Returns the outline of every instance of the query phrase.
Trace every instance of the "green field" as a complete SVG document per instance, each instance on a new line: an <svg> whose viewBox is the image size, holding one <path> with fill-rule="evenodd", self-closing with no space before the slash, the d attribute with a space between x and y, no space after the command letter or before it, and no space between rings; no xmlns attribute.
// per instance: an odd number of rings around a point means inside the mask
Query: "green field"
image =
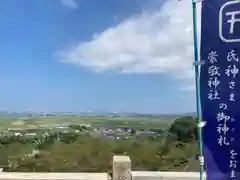
<svg viewBox="0 0 240 180"><path fill-rule="evenodd" d="M172 124L175 119L174 117L170 118L164 118L153 116L116 116L118 117L110 116L98 116L94 115L88 116L67 116L60 115L56 116L35 116L26 118L22 117L0 116L0 131L6 130L9 128L17 128L15 129L22 128L24 129L29 128L53 128L59 124L91 124L95 128L101 127L110 128L126 127L130 127L138 129L164 128L168 128Z"/></svg>
<svg viewBox="0 0 240 180"><path fill-rule="evenodd" d="M168 171L197 171L199 168L199 163L196 159L198 152L196 140L196 123L194 117L185 116L180 118L168 117L145 116L64 116L37 116L29 118L6 116L2 116L0 121L1 125L0 148L0 168L4 168L5 172L107 172L111 173L112 167L112 156L117 154L130 156L133 170ZM130 131L118 131L117 127L131 127ZM91 124L93 128L79 126L76 124ZM53 128L65 123L64 130ZM150 130L155 133L144 133L138 129ZM20 130L5 131L9 128L15 128ZM37 150L37 154L33 155L33 150ZM98 126L104 129L95 130ZM18 136L14 133L19 133L22 135ZM82 129L77 131L78 126ZM164 127L167 131L162 131ZM47 130L48 135L44 134ZM117 138L108 138L113 136ZM105 128L112 128L110 130Z"/></svg>

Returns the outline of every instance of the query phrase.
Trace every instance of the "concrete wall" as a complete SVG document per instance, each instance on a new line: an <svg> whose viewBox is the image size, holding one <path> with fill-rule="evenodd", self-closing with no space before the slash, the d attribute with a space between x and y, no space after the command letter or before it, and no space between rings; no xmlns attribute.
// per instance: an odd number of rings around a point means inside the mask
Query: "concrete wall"
<svg viewBox="0 0 240 180"><path fill-rule="evenodd" d="M127 156L114 156L113 161L113 180L199 180L199 173L195 172L168 172L150 171L131 171L131 161L129 157ZM205 173L204 176L205 180L206 179L205 177Z"/></svg>
<svg viewBox="0 0 240 180"><path fill-rule="evenodd" d="M110 178L108 174L106 173L17 173L5 172L1 172L0 175L0 180L109 180Z"/></svg>
<svg viewBox="0 0 240 180"><path fill-rule="evenodd" d="M199 173L189 172L169 172L147 171L131 171L131 161L129 157L127 156L114 156L113 159L113 175L112 180L198 180L199 178ZM106 173L18 173L0 172L0 180L36 180L111 180L111 177Z"/></svg>

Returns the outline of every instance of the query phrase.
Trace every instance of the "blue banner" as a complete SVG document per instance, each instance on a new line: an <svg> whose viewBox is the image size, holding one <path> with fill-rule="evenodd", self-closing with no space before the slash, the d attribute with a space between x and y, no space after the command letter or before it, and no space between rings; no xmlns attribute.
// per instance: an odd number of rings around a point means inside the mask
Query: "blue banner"
<svg viewBox="0 0 240 180"><path fill-rule="evenodd" d="M228 180L233 179L240 180L240 71L240 1L216 0L203 0L202 7L201 40L200 59L206 62L202 65L200 73L200 90L202 114L203 121L206 121L206 125L203 128L203 138L204 150L205 168L208 180Z"/></svg>

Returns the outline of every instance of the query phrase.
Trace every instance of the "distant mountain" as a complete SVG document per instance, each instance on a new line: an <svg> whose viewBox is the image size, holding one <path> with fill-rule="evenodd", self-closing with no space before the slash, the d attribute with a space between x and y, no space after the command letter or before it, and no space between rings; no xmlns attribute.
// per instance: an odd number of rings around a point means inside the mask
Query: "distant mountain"
<svg viewBox="0 0 240 180"><path fill-rule="evenodd" d="M185 113L184 116L194 116L195 117L196 116L196 112L188 112L190 113Z"/></svg>
<svg viewBox="0 0 240 180"><path fill-rule="evenodd" d="M171 113L173 114L150 113L146 113L122 112L119 113L115 112L103 112L87 113L81 112L83 113L71 112L57 112L53 113L49 113L49 114L60 115L70 115L68 116L76 115L80 115L84 116L86 115L103 116L123 116L142 117L152 117L173 118L185 116L195 116L195 113L193 112L189 112L180 114L176 113L177 114ZM20 113L14 112L0 111L0 116L16 116L14 117L33 115L40 115L47 114L43 112L39 113L29 112L24 112Z"/></svg>

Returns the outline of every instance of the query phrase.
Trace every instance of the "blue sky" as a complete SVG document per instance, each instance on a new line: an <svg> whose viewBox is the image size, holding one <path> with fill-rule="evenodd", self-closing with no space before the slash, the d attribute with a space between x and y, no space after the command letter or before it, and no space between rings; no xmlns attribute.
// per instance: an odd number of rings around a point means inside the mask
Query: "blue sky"
<svg viewBox="0 0 240 180"><path fill-rule="evenodd" d="M76 111L92 109L94 111L102 111L158 113L174 113L194 111L195 107L194 88L192 61L191 16L191 4L188 0L180 3L175 0L164 1L150 0L54 0L2 0L0 6L0 110L17 111Z"/></svg>

